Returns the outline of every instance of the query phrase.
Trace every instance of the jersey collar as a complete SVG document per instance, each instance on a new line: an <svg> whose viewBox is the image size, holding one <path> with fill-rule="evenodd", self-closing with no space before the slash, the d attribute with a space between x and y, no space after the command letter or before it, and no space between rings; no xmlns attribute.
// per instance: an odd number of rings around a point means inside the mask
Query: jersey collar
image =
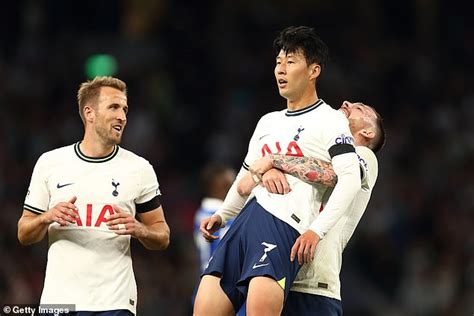
<svg viewBox="0 0 474 316"><path fill-rule="evenodd" d="M296 116L304 114L309 112L315 109L325 102L321 99L315 102L315 103L304 108L299 110L293 111L287 110L285 114L287 116Z"/></svg>
<svg viewBox="0 0 474 316"><path fill-rule="evenodd" d="M74 150L77 156L82 160L92 163L100 163L108 161L114 158L117 154L119 149L119 145L115 145L113 151L109 154L105 156L101 157L90 157L84 154L80 149L80 146L81 140L74 145Z"/></svg>

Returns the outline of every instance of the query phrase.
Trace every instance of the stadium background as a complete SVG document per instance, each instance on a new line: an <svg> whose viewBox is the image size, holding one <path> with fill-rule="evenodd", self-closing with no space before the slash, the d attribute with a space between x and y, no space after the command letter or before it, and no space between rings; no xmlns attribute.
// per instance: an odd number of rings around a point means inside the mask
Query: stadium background
<svg viewBox="0 0 474 316"><path fill-rule="evenodd" d="M35 161L42 152L78 141L82 135L82 124L78 115L75 96L79 83L86 79L84 68L87 59L96 54L110 54L117 62L116 76L126 81L129 89L129 122L122 145L149 159L155 167L163 194L163 204L172 232L171 247L165 252L148 252L135 242L132 250L139 289L139 315L190 315L190 296L197 277L198 263L192 239L192 217L201 200L197 174L207 161L218 160L239 168L246 151L246 146L258 118L262 113L286 107L278 94L273 77L274 57L271 42L281 28L291 25L309 25L314 27L329 46L332 58L319 83L319 96L336 107L344 100L361 100L376 107L385 119L388 135L386 148L379 154L380 174L371 202L346 252L342 277L345 315L471 315L474 311L474 167L474 95L473 91L474 23L466 2L434 0L366 1L272 0L196 1L146 0L130 1L6 1L0 11L0 201L2 218L0 222L0 303L36 303L39 299L43 281L47 247L46 241L30 247L21 247L16 238L16 225Z"/></svg>

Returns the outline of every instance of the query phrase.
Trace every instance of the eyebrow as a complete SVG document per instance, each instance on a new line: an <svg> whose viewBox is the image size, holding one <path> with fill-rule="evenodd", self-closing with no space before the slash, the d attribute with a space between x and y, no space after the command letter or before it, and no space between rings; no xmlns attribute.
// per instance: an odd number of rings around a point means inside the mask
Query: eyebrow
<svg viewBox="0 0 474 316"><path fill-rule="evenodd" d="M286 55L283 57L289 58L294 57L297 55L295 54L291 52L291 53L284 54ZM280 58L284 58L279 55L275 57L277 58L276 59Z"/></svg>

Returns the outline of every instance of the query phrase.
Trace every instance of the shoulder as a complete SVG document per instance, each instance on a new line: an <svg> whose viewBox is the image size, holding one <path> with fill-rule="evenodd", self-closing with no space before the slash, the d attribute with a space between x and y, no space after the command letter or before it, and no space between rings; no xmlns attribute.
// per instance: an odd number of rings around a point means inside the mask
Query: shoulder
<svg viewBox="0 0 474 316"><path fill-rule="evenodd" d="M348 120L344 114L340 111L335 109L326 103L324 103L321 108L326 116L331 120L335 122L339 122L344 124L348 124Z"/></svg>
<svg viewBox="0 0 474 316"><path fill-rule="evenodd" d="M263 122L271 121L276 118L283 117L285 116L285 111L287 110L281 110L279 111L275 111L264 114L260 119L258 123Z"/></svg>
<svg viewBox="0 0 474 316"><path fill-rule="evenodd" d="M275 111L265 114L261 117L260 118L256 126L255 131L257 131L265 128L274 124L279 118L284 117L284 113L285 109L280 111Z"/></svg>
<svg viewBox="0 0 474 316"><path fill-rule="evenodd" d="M360 158L361 159L368 164L375 165L379 164L378 163L377 159L373 151L367 147L365 146L356 146L356 152Z"/></svg>
<svg viewBox="0 0 474 316"><path fill-rule="evenodd" d="M340 111L333 108L327 103L324 102L319 106L318 111L314 111L314 117L318 120L318 124L321 124L327 132L343 129L349 129L349 124L348 120L344 114Z"/></svg>
<svg viewBox="0 0 474 316"><path fill-rule="evenodd" d="M133 152L122 147L119 147L119 153L121 160L122 160L135 166L141 168L146 168L151 167L151 166L150 162L146 159Z"/></svg>
<svg viewBox="0 0 474 316"><path fill-rule="evenodd" d="M65 156L66 157L74 154L74 144L73 144L51 150L44 153L38 158L38 163L47 163L47 164L56 162L57 161L64 161Z"/></svg>
<svg viewBox="0 0 474 316"><path fill-rule="evenodd" d="M366 175L367 180L370 187L374 185L376 180L378 176L378 161L373 151L367 147L363 146L357 146L356 151L361 167Z"/></svg>
<svg viewBox="0 0 474 316"><path fill-rule="evenodd" d="M347 144L354 145L354 140L349 127L349 122L345 115L341 112L332 108L326 104L324 111L318 119L318 121L323 132L323 134L326 140L330 146L336 145Z"/></svg>

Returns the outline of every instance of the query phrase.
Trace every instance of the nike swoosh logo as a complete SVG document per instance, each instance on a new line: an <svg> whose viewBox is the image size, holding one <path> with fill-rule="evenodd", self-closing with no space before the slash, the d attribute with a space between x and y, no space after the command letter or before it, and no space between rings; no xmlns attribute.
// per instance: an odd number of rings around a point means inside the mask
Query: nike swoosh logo
<svg viewBox="0 0 474 316"><path fill-rule="evenodd" d="M269 263L265 263L267 264L254 264L252 269L257 269L255 268L263 267L269 265Z"/></svg>
<svg viewBox="0 0 474 316"><path fill-rule="evenodd" d="M70 183L62 184L58 183L57 185L57 189L58 189L71 185L75 183Z"/></svg>
<svg viewBox="0 0 474 316"><path fill-rule="evenodd" d="M265 137L269 136L271 134L266 134L262 136L258 139L260 140L264 138Z"/></svg>

